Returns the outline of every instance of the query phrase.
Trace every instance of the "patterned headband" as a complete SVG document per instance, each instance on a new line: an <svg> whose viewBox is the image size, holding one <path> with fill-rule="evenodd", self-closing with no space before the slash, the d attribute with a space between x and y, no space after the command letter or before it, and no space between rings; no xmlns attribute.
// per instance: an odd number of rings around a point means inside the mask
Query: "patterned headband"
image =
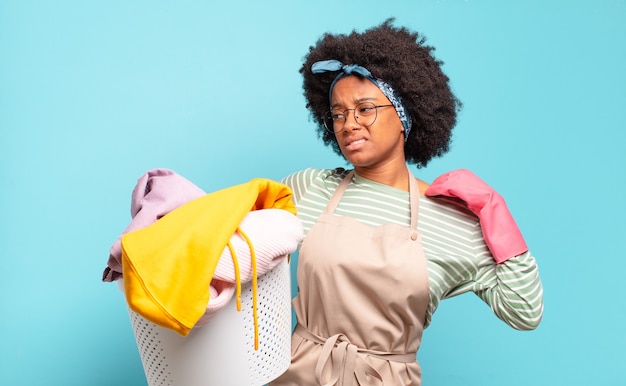
<svg viewBox="0 0 626 386"><path fill-rule="evenodd" d="M353 64L345 65L341 62L337 60L326 60L316 62L312 65L311 69L314 74L329 72L340 71L331 84L329 91L329 100L331 96L333 88L336 82L343 77L348 75L357 74L373 82L390 101L394 107L399 117L404 129L405 143L412 128L412 121L405 106L400 97L390 85L382 80L373 77L369 70L359 65Z"/></svg>

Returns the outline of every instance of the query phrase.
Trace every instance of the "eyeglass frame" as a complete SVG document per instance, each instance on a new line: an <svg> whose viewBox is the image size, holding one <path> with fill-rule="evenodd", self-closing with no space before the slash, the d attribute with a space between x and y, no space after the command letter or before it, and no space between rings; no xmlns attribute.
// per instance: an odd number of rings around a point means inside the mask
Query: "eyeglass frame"
<svg viewBox="0 0 626 386"><path fill-rule="evenodd" d="M341 113L344 119L343 123L345 124L348 116L347 111L353 111L354 117L356 122L361 125L357 116L356 111L361 105L370 105L375 109L376 115L373 121L368 125L364 125L362 126L368 127L372 126L376 121L378 114L378 108L387 107L394 107L393 104L380 105L376 105L372 102L367 101L357 104L355 108L349 109L344 109ZM334 114L332 109L327 111L322 118L324 127L326 130L332 133L337 134L341 133L344 129L343 124L340 130L335 131L334 126L335 119L331 118ZM332 121L333 129L329 128L327 124L327 118Z"/></svg>

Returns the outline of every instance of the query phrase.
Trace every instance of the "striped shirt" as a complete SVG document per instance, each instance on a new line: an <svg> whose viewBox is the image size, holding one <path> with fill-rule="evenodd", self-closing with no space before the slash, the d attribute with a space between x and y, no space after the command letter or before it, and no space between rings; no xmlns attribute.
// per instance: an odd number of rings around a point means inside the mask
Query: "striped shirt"
<svg viewBox="0 0 626 386"><path fill-rule="evenodd" d="M515 329L528 330L536 328L541 319L543 308L543 291L534 257L528 251L499 265L495 263L484 241L479 221L472 213L456 206L420 196L418 218L418 230L422 236L423 249L426 257L430 289L430 298L425 326L429 324L441 300L472 291L489 305L497 317ZM389 186L366 179L355 174L335 211L337 215L352 217L368 225L377 226L387 223L393 223L408 226L410 222L409 193ZM292 189L299 219L303 222L306 235L325 208L336 188L349 170L339 169L306 169L290 175L282 181Z"/></svg>

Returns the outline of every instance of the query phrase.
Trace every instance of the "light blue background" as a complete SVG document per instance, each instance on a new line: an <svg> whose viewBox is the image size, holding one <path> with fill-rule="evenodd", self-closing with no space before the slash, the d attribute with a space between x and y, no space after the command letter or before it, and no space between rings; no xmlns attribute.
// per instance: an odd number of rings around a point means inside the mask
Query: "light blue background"
<svg viewBox="0 0 626 386"><path fill-rule="evenodd" d="M458 96L464 103L450 153L415 174L426 180L457 167L471 168L504 195L539 263L545 290L544 322L533 332L517 332L504 325L475 296L469 295L443 302L426 334L420 354L425 386L465 385L626 385L624 255L626 200L626 115L626 1L529 1L286 1L42 1L6 0L0 3L0 153L2 278L0 282L0 385L146 385L121 292L112 284L99 281L112 243L129 222L130 193L138 177L150 168L167 166L209 192L257 177L278 179L303 167L333 167L346 165L318 142L304 105L298 68L307 49L325 31L342 32L369 27L395 15L398 23L422 31L436 48Z"/></svg>

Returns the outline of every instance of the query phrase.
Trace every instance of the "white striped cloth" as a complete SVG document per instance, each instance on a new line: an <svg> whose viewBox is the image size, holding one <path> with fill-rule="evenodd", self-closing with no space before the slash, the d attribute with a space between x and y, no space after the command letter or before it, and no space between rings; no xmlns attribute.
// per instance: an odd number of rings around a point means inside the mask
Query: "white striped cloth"
<svg viewBox="0 0 626 386"><path fill-rule="evenodd" d="M541 319L543 311L543 291L535 259L529 251L502 264L495 263L483 239L479 221L472 213L455 206L421 196L419 204L418 229L422 235L423 248L426 256L430 288L430 300L425 325L430 323L432 316L441 300L472 291L489 305L498 317L513 328L521 330L530 330L536 328ZM410 222L409 193L355 175L334 214L352 217L368 225L377 226L387 223L395 223L408 226ZM306 235L326 206L329 199L348 170L340 169L305 169L286 177L282 182L291 187L298 212L298 217L303 223Z"/></svg>

